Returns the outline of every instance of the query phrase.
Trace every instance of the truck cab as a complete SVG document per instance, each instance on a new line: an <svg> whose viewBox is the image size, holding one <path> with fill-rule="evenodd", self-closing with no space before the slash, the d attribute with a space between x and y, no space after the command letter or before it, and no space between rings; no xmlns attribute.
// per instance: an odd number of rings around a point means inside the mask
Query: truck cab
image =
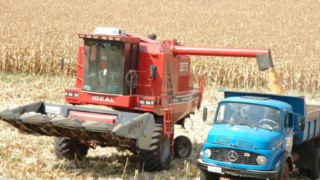
<svg viewBox="0 0 320 180"><path fill-rule="evenodd" d="M208 133L207 138L199 154L198 163L200 170L201 179L219 179L221 175L225 177L234 176L239 176L256 178L275 179L283 176L287 180L289 171L293 169L293 162L297 158L292 153L294 133L302 132L303 124L302 114L294 113L294 109L292 106L292 102L298 103L302 99L298 97L294 97L252 93L224 91L225 95L225 99L221 100L218 105L214 118L212 127Z"/></svg>

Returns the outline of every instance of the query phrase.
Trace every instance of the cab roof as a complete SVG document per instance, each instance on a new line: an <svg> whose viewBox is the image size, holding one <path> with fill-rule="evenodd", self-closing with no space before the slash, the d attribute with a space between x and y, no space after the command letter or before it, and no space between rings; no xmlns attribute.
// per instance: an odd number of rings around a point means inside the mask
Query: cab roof
<svg viewBox="0 0 320 180"><path fill-rule="evenodd" d="M291 110L290 106L288 103L280 101L267 98L261 98L253 96L241 96L239 97L229 97L222 100L219 102L225 103L229 102L238 103L244 103L260 105L272 107L279 109L284 109Z"/></svg>

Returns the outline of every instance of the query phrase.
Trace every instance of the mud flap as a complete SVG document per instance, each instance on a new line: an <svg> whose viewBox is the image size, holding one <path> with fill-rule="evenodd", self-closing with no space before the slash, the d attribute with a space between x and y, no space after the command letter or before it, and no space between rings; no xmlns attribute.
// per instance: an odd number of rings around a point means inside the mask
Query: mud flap
<svg viewBox="0 0 320 180"><path fill-rule="evenodd" d="M124 137L133 139L137 139L136 144L136 146L140 149L149 150L155 125L154 116L149 113L145 113L129 121L118 125L112 130L112 134L116 136Z"/></svg>

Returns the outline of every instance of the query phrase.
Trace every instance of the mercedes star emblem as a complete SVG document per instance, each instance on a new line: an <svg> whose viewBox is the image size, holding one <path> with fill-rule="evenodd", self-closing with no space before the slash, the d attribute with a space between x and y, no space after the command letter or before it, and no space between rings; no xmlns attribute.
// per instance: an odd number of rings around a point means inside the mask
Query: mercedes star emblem
<svg viewBox="0 0 320 180"><path fill-rule="evenodd" d="M228 157L229 161L233 162L237 160L238 156L238 155L235 151L231 150L228 154Z"/></svg>

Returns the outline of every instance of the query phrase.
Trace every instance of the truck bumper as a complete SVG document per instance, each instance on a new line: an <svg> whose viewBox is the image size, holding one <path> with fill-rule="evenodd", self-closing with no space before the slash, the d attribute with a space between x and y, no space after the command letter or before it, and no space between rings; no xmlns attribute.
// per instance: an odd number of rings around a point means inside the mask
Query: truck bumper
<svg viewBox="0 0 320 180"><path fill-rule="evenodd" d="M200 169L205 170L209 172L211 172L209 169L210 166L210 169L214 169L219 170L213 173L217 173L235 176L241 176L255 178L269 178L269 179L278 177L278 171L263 171L246 169L242 169L227 167L221 166L214 164L210 164L205 162L201 159L198 159L197 161L197 165ZM221 169L221 172L217 172L220 171Z"/></svg>

